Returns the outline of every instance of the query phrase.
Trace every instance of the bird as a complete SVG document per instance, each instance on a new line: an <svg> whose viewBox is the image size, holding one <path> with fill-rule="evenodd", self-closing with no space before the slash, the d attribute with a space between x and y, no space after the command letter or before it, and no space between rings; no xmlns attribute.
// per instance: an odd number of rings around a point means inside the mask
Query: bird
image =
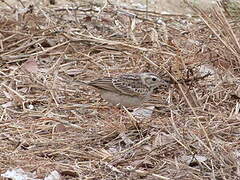
<svg viewBox="0 0 240 180"><path fill-rule="evenodd" d="M122 74L111 77L104 77L90 81L91 82L84 82L84 84L88 84L86 85L93 87L98 90L102 98L111 104L115 106L123 106L127 108L130 107L137 107L141 106L144 102L148 100L153 92L154 89L162 85L166 86L167 85L168 85L166 81L162 79L157 75L153 73L147 72L143 72L145 73L126 74Z"/></svg>

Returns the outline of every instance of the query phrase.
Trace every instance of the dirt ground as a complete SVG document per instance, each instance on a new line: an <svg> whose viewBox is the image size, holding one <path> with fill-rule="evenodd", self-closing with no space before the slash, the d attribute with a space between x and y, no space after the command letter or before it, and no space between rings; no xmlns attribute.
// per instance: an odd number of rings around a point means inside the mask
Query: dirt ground
<svg viewBox="0 0 240 180"><path fill-rule="evenodd" d="M146 1L109 1L103 3L98 1L57 1L51 5L48 1L12 1L0 1L0 130L0 176L13 178L13 176L3 174L10 170L35 179L43 179L51 174L57 179L125 179L162 179L166 180L219 179L239 180L240 176L240 122L239 110L240 44L240 25L239 18L240 6L238 1L222 1L218 4L205 0L186 3L171 0L148 2L148 12L146 12ZM131 109L115 107L103 100L95 89L78 82L88 81L107 76L113 76L123 73L138 73L140 72L153 72L168 82L168 86L155 89L151 99L144 103L144 107L154 107L152 114L140 117L133 114Z"/></svg>
<svg viewBox="0 0 240 180"><path fill-rule="evenodd" d="M182 13L184 14L189 13L193 13L193 11L189 7L184 4L183 0L117 0L113 1L109 1L110 2L116 5L139 8L145 9L148 4L148 9L151 11L159 12L178 13ZM57 6L63 6L71 3L71 2L76 4L79 3L85 3L89 2L99 4L101 5L107 2L107 1L101 0L90 0L92 1L86 0L76 0L72 1L68 0L55 0ZM216 4L216 0L191 0L188 2L191 2L200 7L204 9L215 6ZM50 4L48 0L26 0L21 2L26 5L33 4L45 4L46 6ZM21 4L16 0L8 0L7 2L10 4L14 5ZM0 5L5 6L4 2Z"/></svg>

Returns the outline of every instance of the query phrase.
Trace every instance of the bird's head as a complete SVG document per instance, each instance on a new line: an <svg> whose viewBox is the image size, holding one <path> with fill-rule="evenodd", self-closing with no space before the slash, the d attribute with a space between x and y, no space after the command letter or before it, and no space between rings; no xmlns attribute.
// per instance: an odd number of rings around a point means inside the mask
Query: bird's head
<svg viewBox="0 0 240 180"><path fill-rule="evenodd" d="M168 86L168 83L164 80L162 79L157 75L153 73L141 73L140 75L144 84L148 87L152 89L154 89L160 86Z"/></svg>

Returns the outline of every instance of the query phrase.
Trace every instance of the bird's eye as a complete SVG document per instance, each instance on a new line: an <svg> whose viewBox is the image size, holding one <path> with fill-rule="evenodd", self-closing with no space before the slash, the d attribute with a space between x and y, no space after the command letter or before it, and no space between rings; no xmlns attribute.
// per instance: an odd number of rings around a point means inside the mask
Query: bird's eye
<svg viewBox="0 0 240 180"><path fill-rule="evenodd" d="M156 81L157 80L154 76L152 79L152 81Z"/></svg>

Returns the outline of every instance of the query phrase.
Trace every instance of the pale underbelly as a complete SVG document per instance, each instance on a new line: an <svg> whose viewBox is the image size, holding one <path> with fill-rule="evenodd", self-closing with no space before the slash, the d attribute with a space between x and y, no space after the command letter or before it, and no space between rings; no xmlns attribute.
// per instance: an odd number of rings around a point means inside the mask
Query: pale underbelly
<svg viewBox="0 0 240 180"><path fill-rule="evenodd" d="M143 97L135 96L130 96L116 93L108 91L103 91L105 92L101 92L101 97L105 100L113 105L122 105L126 107L134 107L141 106L142 103L148 99L149 98L144 97L143 99Z"/></svg>

